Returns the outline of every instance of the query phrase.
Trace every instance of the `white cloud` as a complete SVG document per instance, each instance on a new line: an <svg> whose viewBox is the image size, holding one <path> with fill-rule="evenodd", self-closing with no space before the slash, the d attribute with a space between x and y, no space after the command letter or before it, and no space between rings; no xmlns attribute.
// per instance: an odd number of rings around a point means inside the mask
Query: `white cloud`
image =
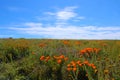
<svg viewBox="0 0 120 80"><path fill-rule="evenodd" d="M77 15L75 13L68 11L62 11L57 13L57 18L61 20L69 20L71 18L75 17Z"/></svg>
<svg viewBox="0 0 120 80"><path fill-rule="evenodd" d="M76 19L74 20L78 19L77 20L85 19L85 17L81 16L80 16L75 12L75 8L76 9L78 8L74 6L72 7L65 7L64 9L60 9L55 12L45 12L46 15L53 16L57 19L55 20L67 20Z"/></svg>
<svg viewBox="0 0 120 80"><path fill-rule="evenodd" d="M68 20L77 16L77 15L73 10L73 8L68 8L66 9L65 7L65 9L56 13L57 19L64 20Z"/></svg>
<svg viewBox="0 0 120 80"><path fill-rule="evenodd" d="M34 35L43 36L44 34L44 37L49 38L65 39L116 39L120 38L120 28L118 27L105 27L89 26L69 26L71 25L63 26L58 26L60 25L54 26L56 25L47 26L43 27L42 24L43 23L26 23L22 26L28 26L25 28L13 28L13 27L10 29L15 30L22 33L30 35Z"/></svg>

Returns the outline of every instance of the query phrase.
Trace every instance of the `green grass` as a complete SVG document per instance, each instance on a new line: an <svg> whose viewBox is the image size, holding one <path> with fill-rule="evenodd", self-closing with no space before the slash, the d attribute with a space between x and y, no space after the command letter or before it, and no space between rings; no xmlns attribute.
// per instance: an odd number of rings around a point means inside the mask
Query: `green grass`
<svg viewBox="0 0 120 80"><path fill-rule="evenodd" d="M0 80L120 80L120 40L66 40L38 39L0 39ZM96 68L95 70L85 65L82 67L77 66L77 72L70 71L67 71L67 65L72 61L77 61L79 60L83 62L86 60L87 60L91 63L95 64ZM99 48L100 50L98 54L96 54L93 52L91 52L89 58L88 56L80 55L80 51L87 48ZM69 58L68 60L63 62L60 64L58 64L56 60L54 60L53 56L61 56L59 55L64 55L64 56ZM47 62L42 61L41 62L40 57L44 55L45 56L49 56L52 58ZM86 75L87 73L87 77Z"/></svg>

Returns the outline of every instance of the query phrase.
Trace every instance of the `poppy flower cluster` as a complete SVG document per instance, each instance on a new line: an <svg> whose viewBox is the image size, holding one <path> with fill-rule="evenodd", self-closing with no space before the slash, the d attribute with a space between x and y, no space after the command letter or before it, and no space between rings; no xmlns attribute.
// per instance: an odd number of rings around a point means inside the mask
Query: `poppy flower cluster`
<svg viewBox="0 0 120 80"><path fill-rule="evenodd" d="M49 59L50 61L50 56L41 56L40 59L42 61L46 61L47 63Z"/></svg>
<svg viewBox="0 0 120 80"><path fill-rule="evenodd" d="M87 60L83 62L83 64L93 68L93 69L97 69L96 68L95 64L91 63L90 64Z"/></svg>
<svg viewBox="0 0 120 80"><path fill-rule="evenodd" d="M69 41L65 40L63 42L64 45L69 45L70 44Z"/></svg>
<svg viewBox="0 0 120 80"><path fill-rule="evenodd" d="M45 47L47 45L44 43L40 43L38 46L41 48Z"/></svg>
<svg viewBox="0 0 120 80"><path fill-rule="evenodd" d="M68 59L68 57L63 56L65 55L62 55L58 56L53 56L53 57L55 60L55 62L56 60L58 64L60 64L64 61L67 61Z"/></svg>
<svg viewBox="0 0 120 80"><path fill-rule="evenodd" d="M67 61L68 59L68 57L63 56L65 55L62 55L58 56L52 56L54 57L46 56L41 56L40 59L42 61L46 61L47 63L49 59L50 61L50 57L53 61L55 61L59 64L60 64L64 61Z"/></svg>
<svg viewBox="0 0 120 80"><path fill-rule="evenodd" d="M67 71L77 71L77 69L79 69L81 67L86 66L91 67L96 70L96 66L92 63L90 63L86 60L82 62L79 60L77 61L71 61L67 66Z"/></svg>
<svg viewBox="0 0 120 80"><path fill-rule="evenodd" d="M80 55L84 55L84 54L88 56L89 57L91 53L94 53L98 54L100 50L99 48L85 48L81 50L80 51Z"/></svg>

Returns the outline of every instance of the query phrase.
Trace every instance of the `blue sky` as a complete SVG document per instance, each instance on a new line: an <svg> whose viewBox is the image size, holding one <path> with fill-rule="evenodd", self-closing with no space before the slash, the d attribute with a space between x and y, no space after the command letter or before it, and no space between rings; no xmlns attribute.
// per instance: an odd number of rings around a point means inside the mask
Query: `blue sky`
<svg viewBox="0 0 120 80"><path fill-rule="evenodd" d="M0 38L5 38L9 37L18 38L42 38L61 39L120 39L120 0L0 0Z"/></svg>

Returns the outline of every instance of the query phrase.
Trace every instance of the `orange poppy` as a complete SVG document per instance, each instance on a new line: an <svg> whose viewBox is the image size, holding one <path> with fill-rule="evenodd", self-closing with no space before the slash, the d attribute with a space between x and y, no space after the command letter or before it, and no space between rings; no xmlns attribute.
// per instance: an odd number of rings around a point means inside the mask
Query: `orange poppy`
<svg viewBox="0 0 120 80"><path fill-rule="evenodd" d="M87 60L83 62L85 64L89 64L89 62Z"/></svg>
<svg viewBox="0 0 120 80"><path fill-rule="evenodd" d="M68 64L67 67L70 67L72 65Z"/></svg>
<svg viewBox="0 0 120 80"><path fill-rule="evenodd" d="M93 50L92 48L85 48L86 52L90 53L94 51Z"/></svg>
<svg viewBox="0 0 120 80"><path fill-rule="evenodd" d="M79 64L82 62L78 61L75 63Z"/></svg>
<svg viewBox="0 0 120 80"><path fill-rule="evenodd" d="M90 63L86 64L90 67L91 67L91 64Z"/></svg>
<svg viewBox="0 0 120 80"><path fill-rule="evenodd" d="M57 62L59 64L63 61L60 59L58 59Z"/></svg>
<svg viewBox="0 0 120 80"><path fill-rule="evenodd" d="M73 71L76 71L78 69L75 67L73 67Z"/></svg>
<svg viewBox="0 0 120 80"><path fill-rule="evenodd" d="M93 69L96 69L96 66L92 66Z"/></svg>
<svg viewBox="0 0 120 80"><path fill-rule="evenodd" d="M68 57L65 57L64 60L67 61L68 59Z"/></svg>
<svg viewBox="0 0 120 80"><path fill-rule="evenodd" d="M63 41L64 44L67 45L69 44L69 41Z"/></svg>
<svg viewBox="0 0 120 80"><path fill-rule="evenodd" d="M83 65L81 64L77 64L81 67Z"/></svg>
<svg viewBox="0 0 120 80"><path fill-rule="evenodd" d="M59 57L55 56L52 57L55 59L59 59Z"/></svg>
<svg viewBox="0 0 120 80"><path fill-rule="evenodd" d="M45 60L47 63L50 58L50 56L46 57L46 60Z"/></svg>
<svg viewBox="0 0 120 80"><path fill-rule="evenodd" d="M40 60L44 60L45 58L45 56L41 56L40 59Z"/></svg>
<svg viewBox="0 0 120 80"><path fill-rule="evenodd" d="M62 59L64 58L64 55L62 55L60 56L58 57Z"/></svg>
<svg viewBox="0 0 120 80"><path fill-rule="evenodd" d="M75 67L76 65L77 64L73 61L71 61L71 65Z"/></svg>
<svg viewBox="0 0 120 80"><path fill-rule="evenodd" d="M67 71L71 71L73 69L69 67L68 66Z"/></svg>
<svg viewBox="0 0 120 80"><path fill-rule="evenodd" d="M86 53L86 49L85 51L84 49L80 51L81 56L82 55Z"/></svg>

